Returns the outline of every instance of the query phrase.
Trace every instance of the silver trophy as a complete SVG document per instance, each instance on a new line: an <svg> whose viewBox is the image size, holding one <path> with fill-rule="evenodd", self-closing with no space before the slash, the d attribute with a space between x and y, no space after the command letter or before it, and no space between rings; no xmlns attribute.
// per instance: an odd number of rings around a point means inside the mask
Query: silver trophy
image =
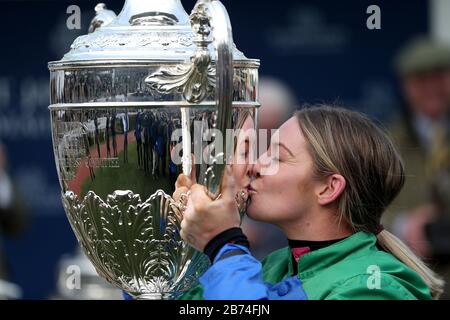
<svg viewBox="0 0 450 320"><path fill-rule="evenodd" d="M199 183L203 184L212 198L219 197L221 179L226 162L227 139L219 139L215 133L239 128L246 118L256 123L258 72L259 60L248 59L234 46L229 16L220 1L198 1L189 17L178 0L127 0L120 14L116 15L103 4L96 5L97 16L92 21L88 34L77 38L66 55L59 61L49 63L50 77L51 115L53 147L64 207L69 221L81 246L101 277L138 299L174 299L193 287L208 266L208 258L182 241L179 234L183 205L172 198L175 182L180 172L189 175L194 169ZM182 161L174 161L178 150Z"/></svg>

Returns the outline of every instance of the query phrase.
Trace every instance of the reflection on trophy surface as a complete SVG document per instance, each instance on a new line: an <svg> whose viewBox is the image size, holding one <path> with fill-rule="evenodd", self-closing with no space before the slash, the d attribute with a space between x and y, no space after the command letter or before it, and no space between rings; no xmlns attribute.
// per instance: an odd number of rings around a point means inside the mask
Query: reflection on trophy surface
<svg viewBox="0 0 450 320"><path fill-rule="evenodd" d="M234 46L227 12L220 1L198 1L189 17L178 0L127 0L121 13L116 16L102 4L96 7L97 16L92 22L89 34L77 38L61 61L49 62L53 147L65 211L77 239L99 275L136 298L147 299L173 299L193 287L208 265L208 258L183 242L179 233L182 216L182 204L171 199L178 174L189 174L195 168L198 183L204 184L212 198L220 194L220 183L226 160L225 150L229 147L225 139L219 139L211 129L216 129L220 132L245 126L254 128L257 105L258 60L248 59ZM190 153L201 156L193 161Z"/></svg>

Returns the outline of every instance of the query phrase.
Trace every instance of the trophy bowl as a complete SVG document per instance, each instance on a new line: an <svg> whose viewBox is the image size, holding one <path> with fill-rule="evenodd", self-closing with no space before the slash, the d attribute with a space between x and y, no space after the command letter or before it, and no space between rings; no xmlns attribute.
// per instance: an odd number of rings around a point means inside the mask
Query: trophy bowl
<svg viewBox="0 0 450 320"><path fill-rule="evenodd" d="M258 73L259 61L247 58L234 46L229 16L220 1L198 1L189 17L178 0L127 0L120 14L116 15L102 4L96 6L97 15L92 22L88 34L76 39L68 52L60 61L50 62L50 109L52 129L53 148L64 208L69 221L79 243L101 277L138 299L175 299L197 284L199 277L209 265L207 257L183 242L179 234L184 206L172 198L176 179L182 173L189 175L194 169L198 183L203 184L213 199L220 193L220 183L226 160L227 141L215 133L238 128L244 116L256 123Z"/></svg>

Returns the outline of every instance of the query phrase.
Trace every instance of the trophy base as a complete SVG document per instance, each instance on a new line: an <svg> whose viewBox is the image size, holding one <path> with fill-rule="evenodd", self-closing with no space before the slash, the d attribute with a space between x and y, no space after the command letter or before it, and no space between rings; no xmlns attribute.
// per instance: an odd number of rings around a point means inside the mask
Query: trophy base
<svg viewBox="0 0 450 320"><path fill-rule="evenodd" d="M174 297L170 294L166 293L148 293L146 294L142 294L136 297L136 300L172 300L173 298Z"/></svg>

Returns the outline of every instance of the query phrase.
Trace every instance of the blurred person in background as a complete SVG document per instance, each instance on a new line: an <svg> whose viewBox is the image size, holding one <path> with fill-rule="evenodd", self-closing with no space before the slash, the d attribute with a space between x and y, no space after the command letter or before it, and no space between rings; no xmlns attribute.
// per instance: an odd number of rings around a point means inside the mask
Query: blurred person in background
<svg viewBox="0 0 450 320"><path fill-rule="evenodd" d="M258 123L259 129L265 129L267 130L276 129L288 119L290 118L297 107L297 102L295 96L289 87L284 83L276 78L268 77L262 77L259 82L259 101L261 105L259 109L259 121Z"/></svg>
<svg viewBox="0 0 450 320"><path fill-rule="evenodd" d="M7 171L7 159L6 150L0 141L0 243L1 245L2 235L11 236L18 236L22 234L28 222L28 215L23 203L19 197L15 186L10 176ZM10 275L7 265L7 259L2 247L0 246L0 298L19 298L20 294L20 289L16 286L8 282Z"/></svg>
<svg viewBox="0 0 450 320"><path fill-rule="evenodd" d="M401 238L421 257L430 259L438 264L435 269L446 278L447 285L443 298L449 299L450 295L448 284L450 279L450 131L450 48L430 39L421 37L413 40L401 50L396 59L396 70L399 77L404 101L402 117L394 121L390 127L393 137L399 146L406 168L406 184L390 211L399 214L389 216L386 222L392 225L394 232Z"/></svg>
<svg viewBox="0 0 450 320"><path fill-rule="evenodd" d="M268 77L262 77L259 82L259 101L261 105L258 116L258 129L263 129L267 130L267 140L265 143L260 141L259 146L265 152L270 141L271 131L275 131L282 124L290 118L297 107L296 99L291 89L284 83L276 78ZM253 254L257 259L261 259L266 256L271 252L286 245L286 241L285 237L279 229L270 224L252 220L247 217L243 221L242 227L251 244L251 250Z"/></svg>

